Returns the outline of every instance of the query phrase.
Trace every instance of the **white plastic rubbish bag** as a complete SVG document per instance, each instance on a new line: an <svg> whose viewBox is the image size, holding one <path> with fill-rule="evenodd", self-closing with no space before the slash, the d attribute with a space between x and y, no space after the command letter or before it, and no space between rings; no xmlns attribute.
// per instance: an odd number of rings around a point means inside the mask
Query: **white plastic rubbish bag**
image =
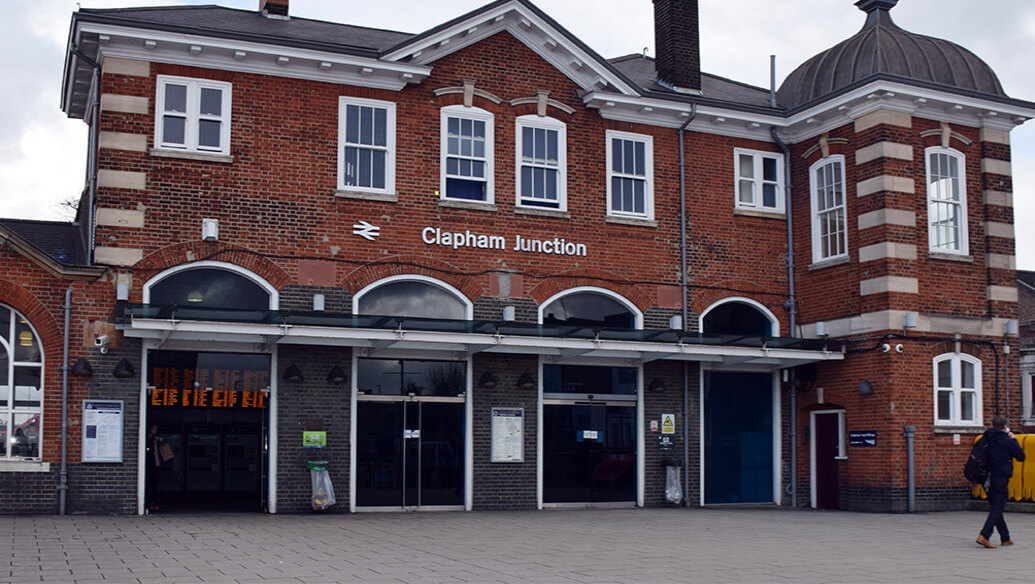
<svg viewBox="0 0 1035 584"><path fill-rule="evenodd" d="M327 467L327 461L307 461L307 467L311 472L312 490L311 502L313 510L323 510L335 504L336 501L332 484Z"/></svg>
<svg viewBox="0 0 1035 584"><path fill-rule="evenodd" d="M679 504L682 499L681 476L680 467L676 466L666 466L666 498L668 502L675 504Z"/></svg>

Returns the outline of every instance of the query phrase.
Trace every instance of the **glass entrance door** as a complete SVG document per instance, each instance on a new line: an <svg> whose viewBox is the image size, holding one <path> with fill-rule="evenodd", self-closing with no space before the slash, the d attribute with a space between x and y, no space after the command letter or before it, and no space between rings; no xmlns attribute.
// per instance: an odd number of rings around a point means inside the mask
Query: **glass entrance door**
<svg viewBox="0 0 1035 584"><path fill-rule="evenodd" d="M360 507L414 509L425 507L463 506L464 502L464 404L462 399L425 399L412 397L392 400L360 400L357 405L356 505Z"/></svg>
<svg viewBox="0 0 1035 584"><path fill-rule="evenodd" d="M544 405L543 442L544 455L543 470L543 496L546 503L631 502L636 501L636 444L635 405L604 405L575 403Z"/></svg>
<svg viewBox="0 0 1035 584"><path fill-rule="evenodd" d="M705 378L704 428L705 440L705 504L757 503L774 501L774 426L773 379L771 374L720 372L707 372Z"/></svg>

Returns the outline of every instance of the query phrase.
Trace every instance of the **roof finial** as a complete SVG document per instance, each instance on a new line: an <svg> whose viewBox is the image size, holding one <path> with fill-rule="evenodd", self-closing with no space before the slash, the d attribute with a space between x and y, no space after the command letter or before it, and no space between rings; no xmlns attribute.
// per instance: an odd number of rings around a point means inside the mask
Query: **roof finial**
<svg viewBox="0 0 1035 584"><path fill-rule="evenodd" d="M855 4L859 9L867 13L877 10L891 11L889 10L897 5L898 0L858 0Z"/></svg>

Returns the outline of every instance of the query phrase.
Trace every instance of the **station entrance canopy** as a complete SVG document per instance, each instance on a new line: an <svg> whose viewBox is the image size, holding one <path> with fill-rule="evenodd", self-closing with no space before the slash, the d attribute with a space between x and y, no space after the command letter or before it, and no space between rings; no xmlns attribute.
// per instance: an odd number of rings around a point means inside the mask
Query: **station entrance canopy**
<svg viewBox="0 0 1035 584"><path fill-rule="evenodd" d="M254 350L267 350L277 344L353 347L361 357L384 357L425 355L429 358L462 359L477 353L538 355L551 364L573 363L630 366L657 360L698 361L716 368L734 367L739 370L772 371L820 361L839 361L845 358L839 347L832 351L824 340L757 336L710 335L672 330L614 329L566 325L535 325L495 321L453 320L273 310L238 310L122 303L117 310L117 324L127 337L157 340L161 346L183 342L207 342L249 346Z"/></svg>

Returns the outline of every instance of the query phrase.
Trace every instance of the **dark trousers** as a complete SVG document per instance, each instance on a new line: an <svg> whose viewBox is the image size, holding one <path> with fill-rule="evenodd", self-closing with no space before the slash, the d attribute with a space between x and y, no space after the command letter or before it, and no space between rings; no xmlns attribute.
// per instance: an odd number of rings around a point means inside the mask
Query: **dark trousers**
<svg viewBox="0 0 1035 584"><path fill-rule="evenodd" d="M1008 496L1008 487L1009 477L991 476L988 494L989 513L980 534L989 540L993 533L993 529L997 529L1002 541L1010 541L1008 528L1004 518L1004 511Z"/></svg>

